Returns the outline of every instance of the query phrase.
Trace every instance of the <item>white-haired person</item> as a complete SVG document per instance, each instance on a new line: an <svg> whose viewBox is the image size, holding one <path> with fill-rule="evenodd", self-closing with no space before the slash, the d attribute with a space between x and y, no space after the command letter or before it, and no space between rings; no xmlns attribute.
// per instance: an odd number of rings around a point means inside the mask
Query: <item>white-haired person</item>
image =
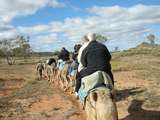
<svg viewBox="0 0 160 120"><path fill-rule="evenodd" d="M79 64L80 65L78 70L79 74L77 74L76 83L76 90L75 88L76 96L78 92L81 85L81 79L86 76L90 75L95 72L100 70L105 72L109 75L112 80L112 81L114 85L113 79L113 75L111 71L111 66L110 62L111 58L111 55L109 51L105 45L97 41L96 40L96 34L92 33L89 33L87 36L88 42L86 41L85 45L81 47L81 48L79 52L78 58Z"/></svg>

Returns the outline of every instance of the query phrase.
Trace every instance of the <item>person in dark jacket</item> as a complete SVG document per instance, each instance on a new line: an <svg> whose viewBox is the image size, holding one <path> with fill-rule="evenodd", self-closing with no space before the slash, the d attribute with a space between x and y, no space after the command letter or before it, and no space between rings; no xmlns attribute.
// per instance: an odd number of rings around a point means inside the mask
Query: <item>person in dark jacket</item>
<svg viewBox="0 0 160 120"><path fill-rule="evenodd" d="M111 55L106 46L101 43L96 41L96 35L94 34L90 34L88 35L89 43L86 48L82 51L81 58L81 64L82 64L84 68L79 72L79 76L77 76L78 81L81 81L81 77L82 78L86 76L90 75L95 72L101 70L99 71L103 71L105 72L109 75L112 80L112 81L114 85L113 79L113 75L111 71L111 66L110 62L111 58ZM80 87L80 85L75 85L79 87L75 89L77 93ZM81 82L78 82L78 84L81 84Z"/></svg>
<svg viewBox="0 0 160 120"><path fill-rule="evenodd" d="M47 64L50 65L54 63L56 66L56 60L54 58L50 58L47 60Z"/></svg>
<svg viewBox="0 0 160 120"><path fill-rule="evenodd" d="M78 69L78 59L77 61L78 52L81 47L81 45L80 44L76 44L74 47L74 52L72 54L72 62L70 66L69 72L70 76L73 70L74 71Z"/></svg>
<svg viewBox="0 0 160 120"><path fill-rule="evenodd" d="M72 54L72 60L76 61L77 62L78 62L77 58L79 49L80 49L82 45L80 44L76 44L74 47L74 52Z"/></svg>
<svg viewBox="0 0 160 120"><path fill-rule="evenodd" d="M68 61L69 59L69 54L70 54L68 50L67 49L63 47L58 56L58 59L62 59L64 61Z"/></svg>

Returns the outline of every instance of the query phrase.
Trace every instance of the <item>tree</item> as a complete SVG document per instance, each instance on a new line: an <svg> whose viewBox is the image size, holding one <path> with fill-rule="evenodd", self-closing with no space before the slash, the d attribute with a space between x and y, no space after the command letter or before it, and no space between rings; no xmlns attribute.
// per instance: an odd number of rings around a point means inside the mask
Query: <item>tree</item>
<svg viewBox="0 0 160 120"><path fill-rule="evenodd" d="M147 38L151 45L155 45L155 35L153 34L149 34L147 37Z"/></svg>
<svg viewBox="0 0 160 120"><path fill-rule="evenodd" d="M31 47L29 43L29 41L30 37L28 35L27 37L23 36L17 36L16 38L16 42L18 46L14 49L15 55L19 57L23 57L25 59L31 55L32 51Z"/></svg>
<svg viewBox="0 0 160 120"><path fill-rule="evenodd" d="M15 48L16 44L15 39L4 39L0 41L0 48L3 53L3 54L5 57L7 61L8 65L13 65L15 62L13 49Z"/></svg>
<svg viewBox="0 0 160 120"><path fill-rule="evenodd" d="M113 49L116 49L114 50L115 52L118 51L119 47L117 46Z"/></svg>
<svg viewBox="0 0 160 120"><path fill-rule="evenodd" d="M4 57L5 56L2 50L0 48L0 57Z"/></svg>
<svg viewBox="0 0 160 120"><path fill-rule="evenodd" d="M15 62L15 57L24 57L24 59L28 57L29 57L29 56L32 51L31 47L29 43L29 37L19 36L18 36L14 38L0 40L0 49L3 53L6 59L8 64L11 65L13 65Z"/></svg>
<svg viewBox="0 0 160 120"><path fill-rule="evenodd" d="M108 41L108 38L107 37L100 34L96 34L96 40L104 42Z"/></svg>
<svg viewBox="0 0 160 120"><path fill-rule="evenodd" d="M57 50L53 52L53 55L56 56L60 54L60 51L57 51Z"/></svg>

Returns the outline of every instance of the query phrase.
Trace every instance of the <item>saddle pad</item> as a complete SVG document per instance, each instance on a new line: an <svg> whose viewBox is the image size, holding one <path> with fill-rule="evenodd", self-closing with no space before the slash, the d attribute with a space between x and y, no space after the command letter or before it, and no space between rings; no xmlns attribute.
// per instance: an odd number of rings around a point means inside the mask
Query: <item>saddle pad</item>
<svg viewBox="0 0 160 120"><path fill-rule="evenodd" d="M100 85L101 86L103 84L107 85L111 85L111 88L113 88L112 82L110 77L109 76L109 75L102 71L99 71L95 72L92 74L83 78L82 79L81 86L78 92L79 98L80 96L80 100L83 104L85 99L88 95L90 90L96 89L96 87Z"/></svg>
<svg viewBox="0 0 160 120"><path fill-rule="evenodd" d="M76 75L75 74L77 73L77 70L72 70L70 74L72 77Z"/></svg>
<svg viewBox="0 0 160 120"><path fill-rule="evenodd" d="M65 62L66 61L64 61L60 63L59 66L59 70L62 70L64 68Z"/></svg>

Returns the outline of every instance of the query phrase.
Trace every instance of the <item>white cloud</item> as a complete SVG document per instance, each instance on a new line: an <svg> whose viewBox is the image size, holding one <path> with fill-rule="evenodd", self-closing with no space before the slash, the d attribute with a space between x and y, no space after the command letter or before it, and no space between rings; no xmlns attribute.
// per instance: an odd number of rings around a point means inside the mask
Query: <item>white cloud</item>
<svg viewBox="0 0 160 120"><path fill-rule="evenodd" d="M55 33L51 33L46 35L41 35L35 36L31 38L31 45L33 49L34 47L34 50L39 51L52 51L53 49L54 44L59 40L59 38L57 34Z"/></svg>
<svg viewBox="0 0 160 120"><path fill-rule="evenodd" d="M1 20L5 22L10 22L14 17L28 15L34 14L36 11L42 7L43 7L47 4L48 0L41 0L37 1L31 0L13 0L15 1L11 0L1 0L0 3L0 17L1 15L0 20Z"/></svg>
<svg viewBox="0 0 160 120"><path fill-rule="evenodd" d="M85 34L89 32L96 32L111 36L114 39L123 37L121 36L126 36L125 40L126 39L129 39L135 35L135 37L139 35L149 31L150 28L147 26L151 25L160 24L160 5L136 5L128 8L118 6L106 7L100 7L96 6L87 9L88 11L94 13L92 14L96 14L91 17L83 18L68 18L63 21L65 22L53 22L52 24L52 28L51 28L53 32L63 32L67 34L70 38L70 39L75 40L75 41L79 39Z"/></svg>
<svg viewBox="0 0 160 120"><path fill-rule="evenodd" d="M49 30L49 26L47 25L35 25L37 26L27 27L20 27L22 26L18 27L17 26L17 31L18 29L19 33L25 33L30 35L35 34L39 34L44 32L45 30L45 32L49 31L48 28Z"/></svg>
<svg viewBox="0 0 160 120"><path fill-rule="evenodd" d="M50 4L48 5L55 8L59 8L67 6L64 4L65 3L59 2L56 0L50 0L48 4Z"/></svg>
<svg viewBox="0 0 160 120"><path fill-rule="evenodd" d="M48 35L41 35L37 36L34 38L32 39L36 39L34 40L38 42L36 43L43 44L51 44L58 40L58 37L56 33L52 33Z"/></svg>
<svg viewBox="0 0 160 120"><path fill-rule="evenodd" d="M14 38L17 34L17 30L15 29L10 29L12 30L8 30L1 32L0 33L0 41L1 39Z"/></svg>
<svg viewBox="0 0 160 120"><path fill-rule="evenodd" d="M22 26L15 28L14 26L10 25L10 22L16 17L21 16L25 16L35 14L39 9L49 5L52 4L52 7L61 7L65 5L64 4L57 1L59 0L1 0L0 3L0 39L7 38L14 36L20 33L24 34L28 34L30 35L35 34L39 34L44 31L47 30L48 26L49 25L37 25L33 27L20 27Z"/></svg>
<svg viewBox="0 0 160 120"><path fill-rule="evenodd" d="M62 7L66 5L63 3L58 2L58 0L1 0L0 3L0 23L6 25L4 24L9 24L13 19L14 18L19 16L23 16L35 14L39 9L49 5L50 6L55 7L53 8L58 7ZM1 28L1 24L0 26Z"/></svg>
<svg viewBox="0 0 160 120"><path fill-rule="evenodd" d="M60 35L65 35L66 39L68 39L73 42L77 42L81 39L83 35L89 32L94 32L103 34L108 36L116 42L120 42L122 40L134 40L134 38L139 39L137 38L141 39L141 37L144 33L152 31L151 30L150 25L160 25L160 5L143 5L139 4L141 5L137 5L130 7L124 7L116 6L106 7L94 6L90 8L87 9L87 11L92 13L93 15L89 17L85 17L67 18L62 22L58 21L54 21L47 24L31 26L32 27L22 27L20 26L15 29L20 33L26 33L30 35L37 35L37 37L36 38L44 42L40 42L38 45L46 44L50 44L50 42L57 41L59 36L54 34L56 33L60 33ZM37 7L31 7L32 9L28 9L23 13L29 14L33 14L38 8L43 7L45 3L48 4L47 1L49 0L41 0L41 2L37 4L36 3L28 2L32 0L26 0L27 4L32 3L32 5ZM12 26L8 26L8 29L13 29ZM43 33L47 34L45 36L41 35L39 37L39 34L45 34ZM16 31L14 30L11 32L12 34ZM18 1L22 1L20 0L15 0ZM28 11L32 11L33 12L28 12ZM49 33L53 33L53 35L51 34ZM54 3L53 0L52 3ZM56 3L55 6L56 8Z"/></svg>

